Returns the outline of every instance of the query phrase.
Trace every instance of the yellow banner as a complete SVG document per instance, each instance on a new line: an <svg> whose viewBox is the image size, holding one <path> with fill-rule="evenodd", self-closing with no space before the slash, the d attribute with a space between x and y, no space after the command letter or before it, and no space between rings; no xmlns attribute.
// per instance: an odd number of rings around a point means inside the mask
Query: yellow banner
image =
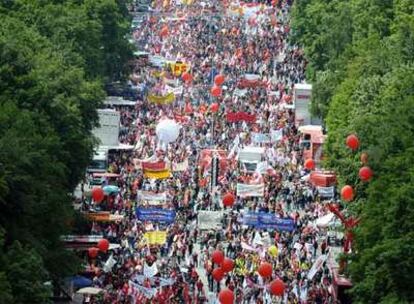
<svg viewBox="0 0 414 304"><path fill-rule="evenodd" d="M166 241L167 234L166 231L153 231L151 232L147 232L144 234L144 238L147 242L148 244L153 245L163 245Z"/></svg>
<svg viewBox="0 0 414 304"><path fill-rule="evenodd" d="M171 92L164 96L150 95L148 95L148 100L153 103L160 104L168 104L174 102L175 98L175 96L173 92Z"/></svg>
<svg viewBox="0 0 414 304"><path fill-rule="evenodd" d="M186 63L180 62L168 62L169 68L170 66L171 71L174 75L178 77L179 76L183 73L186 72L188 72L190 68L190 65Z"/></svg>
<svg viewBox="0 0 414 304"><path fill-rule="evenodd" d="M144 170L144 175L146 178L159 179L163 179L168 178L172 175L171 174L170 170L166 169L168 170L156 171L148 170Z"/></svg>

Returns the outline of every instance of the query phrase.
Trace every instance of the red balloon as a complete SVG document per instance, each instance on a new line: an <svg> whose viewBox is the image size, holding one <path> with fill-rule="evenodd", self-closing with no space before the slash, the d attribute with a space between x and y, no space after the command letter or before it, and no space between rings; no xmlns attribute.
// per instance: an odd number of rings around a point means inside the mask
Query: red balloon
<svg viewBox="0 0 414 304"><path fill-rule="evenodd" d="M104 239L101 239L98 243L97 247L98 247L100 251L105 252L107 252L109 248L109 244L110 244L108 240Z"/></svg>
<svg viewBox="0 0 414 304"><path fill-rule="evenodd" d="M219 300L221 304L233 304L234 302L234 293L229 289L224 289L220 291L219 296Z"/></svg>
<svg viewBox="0 0 414 304"><path fill-rule="evenodd" d="M187 83L192 81L192 75L190 73L186 72L185 71L182 75L182 77L183 81L187 82Z"/></svg>
<svg viewBox="0 0 414 304"><path fill-rule="evenodd" d="M264 263L261 263L258 269L259 274L264 278L269 277L272 275L272 266L271 264L267 262L262 262Z"/></svg>
<svg viewBox="0 0 414 304"><path fill-rule="evenodd" d="M220 86L224 83L225 79L224 75L220 75L222 74L215 76L214 81L214 82L216 86Z"/></svg>
<svg viewBox="0 0 414 304"><path fill-rule="evenodd" d="M232 207L234 204L235 200L235 196L231 193L227 193L223 198L223 202L222 200L224 206L227 207Z"/></svg>
<svg viewBox="0 0 414 304"><path fill-rule="evenodd" d="M168 26L164 26L161 30L160 32L160 36L163 37L164 37L168 36L169 32Z"/></svg>
<svg viewBox="0 0 414 304"><path fill-rule="evenodd" d="M283 296L285 287L283 281L279 279L275 279L277 280L272 281L270 285L270 290L272 294L272 295L279 296Z"/></svg>
<svg viewBox="0 0 414 304"><path fill-rule="evenodd" d="M92 247L88 249L88 256L93 259L94 257L95 259L98 255L99 249L95 247Z"/></svg>
<svg viewBox="0 0 414 304"><path fill-rule="evenodd" d="M98 203L102 202L102 199L103 201L105 195L103 189L99 187L96 187L92 189L92 197L95 202Z"/></svg>
<svg viewBox="0 0 414 304"><path fill-rule="evenodd" d="M217 103L212 103L210 107L211 112L215 113L218 112L219 108L219 104Z"/></svg>
<svg viewBox="0 0 414 304"><path fill-rule="evenodd" d="M222 263L224 259L224 255L222 251L218 250L215 250L212 255L212 259L213 263L217 264L221 264Z"/></svg>
<svg viewBox="0 0 414 304"><path fill-rule="evenodd" d="M359 171L359 176L362 181L366 182L370 180L372 178L373 174L372 170L367 166L363 166Z"/></svg>
<svg viewBox="0 0 414 304"><path fill-rule="evenodd" d="M214 86L213 88L212 86L211 92L212 96L217 97L221 96L222 94L222 89L220 87L216 86Z"/></svg>
<svg viewBox="0 0 414 304"><path fill-rule="evenodd" d="M304 164L305 168L309 170L313 170L315 167L315 163L313 159L307 159Z"/></svg>
<svg viewBox="0 0 414 304"><path fill-rule="evenodd" d="M223 279L225 274L223 270L220 268L215 268L212 272L212 276L214 280L218 282L222 280Z"/></svg>
<svg viewBox="0 0 414 304"><path fill-rule="evenodd" d="M353 134L350 134L346 139L346 145L353 150L354 150L358 149L359 145L359 140L357 136Z"/></svg>
<svg viewBox="0 0 414 304"><path fill-rule="evenodd" d="M342 199L346 201L350 201L352 200L354 196L354 192L352 187L348 185L345 185L341 190L341 195Z"/></svg>
<svg viewBox="0 0 414 304"><path fill-rule="evenodd" d="M234 266L234 261L232 259L226 258L225 258L221 266L221 269L225 272L231 272L233 270Z"/></svg>

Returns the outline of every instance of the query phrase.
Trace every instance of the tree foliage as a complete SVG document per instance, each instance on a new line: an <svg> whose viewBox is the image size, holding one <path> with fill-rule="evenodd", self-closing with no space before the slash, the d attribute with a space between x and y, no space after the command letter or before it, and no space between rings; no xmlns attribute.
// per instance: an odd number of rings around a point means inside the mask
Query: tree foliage
<svg viewBox="0 0 414 304"><path fill-rule="evenodd" d="M0 207L0 303L48 303L49 291L44 282L50 279L58 279L75 272L78 266L77 258L64 249L59 237L70 232L69 224L74 216L70 194L83 176L86 167L89 163L96 143L91 131L98 123L97 109L105 96L103 89L104 82L121 79L127 74L126 66L131 54L131 49L125 37L129 20L126 9L126 1L106 0L64 1L26 0L0 2Z"/></svg>
<svg viewBox="0 0 414 304"><path fill-rule="evenodd" d="M355 252L350 258L350 274L354 284L352 294L356 303L410 303L414 301L414 290L409 286L414 268L414 205L413 194L414 110L414 5L412 1L403 0L387 1L365 0L337 1L310 0L296 2L292 23L294 42L305 45L305 52L311 68L310 76L315 85L312 109L323 114L329 133L325 149L327 156L326 165L339 173L341 184L355 185L357 197L348 207L348 211L361 218L361 222L356 231ZM361 143L360 150L369 154L369 165L375 173L373 181L368 184L360 182L357 174L360 167L359 153L353 153L344 145L345 137L351 133L357 134ZM342 29L339 22L340 18L346 18L346 36L342 36ZM318 27L319 21L324 23Z"/></svg>

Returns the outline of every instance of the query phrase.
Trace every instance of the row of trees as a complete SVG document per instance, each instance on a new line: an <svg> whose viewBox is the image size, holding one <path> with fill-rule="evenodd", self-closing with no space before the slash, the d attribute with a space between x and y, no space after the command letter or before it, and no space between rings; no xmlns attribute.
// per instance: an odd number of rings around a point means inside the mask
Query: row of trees
<svg viewBox="0 0 414 304"><path fill-rule="evenodd" d="M95 141L90 130L98 123L97 110L105 95L103 89L104 83L121 80L127 75L127 64L132 55L132 50L126 38L130 22L125 0L8 0L0 2L0 231L0 303L48 303L50 294L44 282L61 278L76 271L78 264L75 257L63 249L59 237L68 233L74 217L70 194L82 177L90 159Z"/></svg>
<svg viewBox="0 0 414 304"><path fill-rule="evenodd" d="M407 0L297 0L292 15L293 42L304 46L308 62L307 77L314 85L314 93L311 110L324 117L329 135L325 150L328 158L325 166L337 170L342 184L356 185L356 196L347 211L361 218L361 222L355 233L354 254L350 257L349 270L354 286L352 293L355 303L412 303L414 299L414 289L410 287L414 270L414 78L414 2ZM369 165L375 172L374 180L367 185L360 182L357 175L360 166L359 155L352 152L345 147L344 140L349 133L357 134L361 142L361 150L369 154Z"/></svg>

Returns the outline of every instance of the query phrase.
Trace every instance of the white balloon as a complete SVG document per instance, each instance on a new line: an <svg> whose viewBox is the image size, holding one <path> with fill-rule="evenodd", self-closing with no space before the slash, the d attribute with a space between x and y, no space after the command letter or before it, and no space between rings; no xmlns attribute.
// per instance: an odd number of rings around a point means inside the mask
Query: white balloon
<svg viewBox="0 0 414 304"><path fill-rule="evenodd" d="M174 120L166 119L161 121L160 121L156 127L156 134L159 140L164 143L169 143L173 142L177 139L179 135L180 125L175 122Z"/></svg>

